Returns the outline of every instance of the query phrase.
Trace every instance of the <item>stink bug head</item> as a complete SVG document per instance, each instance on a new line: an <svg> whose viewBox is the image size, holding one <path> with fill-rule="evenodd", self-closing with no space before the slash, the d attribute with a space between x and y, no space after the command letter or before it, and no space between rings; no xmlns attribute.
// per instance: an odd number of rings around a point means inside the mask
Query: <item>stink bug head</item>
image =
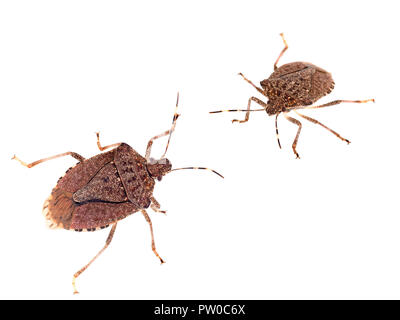
<svg viewBox="0 0 400 320"><path fill-rule="evenodd" d="M171 129L165 132L150 139L147 148L146 153L147 169L152 178L155 178L159 181L161 181L164 175L173 171L182 170L184 169L207 170L212 172L223 178L223 176L214 170L204 167L190 167L178 168L172 169L171 163L165 156L167 152L170 142L172 134L175 130L176 122L180 115L177 112L179 100L179 94L178 92L175 111L173 118ZM163 154L159 160L154 160L156 159L150 157L151 152L151 148L154 140L155 140L164 136L168 136L168 139L165 150Z"/></svg>
<svg viewBox="0 0 400 320"><path fill-rule="evenodd" d="M276 100L268 100L267 104L266 105L265 110L269 117L270 116L275 115L281 112L282 112L282 106L276 103Z"/></svg>
<svg viewBox="0 0 400 320"><path fill-rule="evenodd" d="M161 181L163 176L172 170L172 165L170 161L166 158L164 158L157 160L150 158L149 162L147 164L147 169L149 173L151 176L159 181Z"/></svg>

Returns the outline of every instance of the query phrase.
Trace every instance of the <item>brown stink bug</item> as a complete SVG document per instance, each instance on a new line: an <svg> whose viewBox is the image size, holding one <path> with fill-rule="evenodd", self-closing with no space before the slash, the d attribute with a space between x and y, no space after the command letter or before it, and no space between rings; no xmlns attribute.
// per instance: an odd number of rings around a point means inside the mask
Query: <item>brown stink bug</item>
<svg viewBox="0 0 400 320"><path fill-rule="evenodd" d="M150 139L147 146L144 158L126 143L117 143L102 147L99 140L99 133L97 133L97 145L101 152L112 147L112 150L87 159L74 152L67 152L26 164L15 156L12 158L29 168L46 161L65 156L71 156L79 161L76 165L68 170L64 176L59 179L49 198L44 203L43 212L50 228L62 228L67 230L84 231L94 231L112 226L105 245L90 262L74 274L72 282L74 293L78 293L75 286L75 279L88 268L95 260L110 244L116 229L118 221L138 211L142 213L150 227L152 250L162 263L165 263L156 250L153 233L152 223L146 211L148 207L157 212L165 213L166 211L160 210L160 205L153 196L153 191L156 178L159 182L164 175L176 170L189 169L204 169L212 171L223 178L220 174L213 170L202 167L189 167L172 169L170 161L165 157L172 133L179 115L177 112L179 93L171 129ZM151 148L154 140L169 135L168 141L163 156L158 160L150 159Z"/></svg>
<svg viewBox="0 0 400 320"><path fill-rule="evenodd" d="M266 103L256 97L251 97L248 101L247 110L242 109L213 111L209 113L232 112L246 112L245 120L232 120L232 122L244 123L248 121L249 117L251 111L265 111L269 115L276 115L275 120L276 133L279 147L281 148L278 132L277 119L282 112L287 120L298 126L298 130L292 146L293 151L298 159L300 157L296 150L296 147L302 126L300 121L287 115L290 111L294 111L299 116L315 124L318 124L349 144L350 141L340 136L339 134L318 121L310 117L299 113L297 109L313 109L326 107L342 103L363 103L371 101L375 103L374 99L362 100L337 100L317 106L310 106L315 102L332 91L334 87L334 82L330 73L310 63L304 62L296 62L290 63L277 67L278 62L288 47L286 42L282 33L280 33L285 46L278 57L274 65L274 72L266 79L260 82L262 88L256 86L241 73L238 74L259 92L269 99ZM264 108L251 110L250 107L252 100Z"/></svg>

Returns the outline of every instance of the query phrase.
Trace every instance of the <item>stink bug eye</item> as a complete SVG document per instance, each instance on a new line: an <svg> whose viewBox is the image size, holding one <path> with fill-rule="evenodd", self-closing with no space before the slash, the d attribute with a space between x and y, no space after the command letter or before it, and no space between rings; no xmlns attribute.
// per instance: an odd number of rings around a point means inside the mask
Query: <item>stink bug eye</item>
<svg viewBox="0 0 400 320"><path fill-rule="evenodd" d="M44 202L43 213L48 223L51 228L62 228L67 230L84 231L95 231L112 226L105 245L91 261L74 274L72 282L74 293L78 293L75 284L76 278L85 271L110 244L119 221L136 212L140 211L148 223L150 228L152 250L161 263L165 263L156 250L151 219L146 210L149 207L156 212L167 213L160 209L160 205L154 197L153 192L156 179L160 181L164 175L178 169L173 169L169 160L164 157L168 149L172 133L175 128L178 117L177 111L179 98L179 93L171 128L163 133L149 140L144 158L126 143L117 143L105 146L101 146L99 133L96 133L99 151L110 150L87 159L74 152L67 152L43 159L27 164L15 156L13 158L26 167L31 168L42 162L66 156L71 156L78 160L77 164L66 172L64 176L60 178L48 199ZM169 135L165 151L161 159L157 160L150 158L152 144L156 139ZM201 167L193 167L193 169L206 169ZM208 169L221 176L221 175L213 170Z"/></svg>

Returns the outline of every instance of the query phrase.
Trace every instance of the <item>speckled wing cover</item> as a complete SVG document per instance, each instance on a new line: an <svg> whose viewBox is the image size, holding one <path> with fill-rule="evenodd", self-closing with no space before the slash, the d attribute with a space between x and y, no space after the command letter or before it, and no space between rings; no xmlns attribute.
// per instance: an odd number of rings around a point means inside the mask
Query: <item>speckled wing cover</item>
<svg viewBox="0 0 400 320"><path fill-rule="evenodd" d="M261 82L262 86L270 87L288 96L297 102L295 106L305 106L310 105L333 90L334 86L334 82L330 73L310 63L302 62L295 62L283 65L273 72L269 78Z"/></svg>
<svg viewBox="0 0 400 320"><path fill-rule="evenodd" d="M137 206L129 201L119 177L114 162L114 157L118 148L105 153L100 154L82 162L78 163L67 171L65 175L60 179L49 197L44 204L43 213L48 221L49 227L54 228L58 228L93 231L105 227L111 223L122 219L138 210Z"/></svg>

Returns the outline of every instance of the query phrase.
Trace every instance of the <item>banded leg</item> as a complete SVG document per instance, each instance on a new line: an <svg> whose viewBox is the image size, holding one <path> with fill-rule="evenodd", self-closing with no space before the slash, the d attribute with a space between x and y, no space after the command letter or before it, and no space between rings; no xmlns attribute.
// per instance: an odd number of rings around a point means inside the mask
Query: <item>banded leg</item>
<svg viewBox="0 0 400 320"><path fill-rule="evenodd" d="M88 264L86 265L73 275L73 278L72 283L74 291L74 294L78 294L79 293L76 288L75 282L79 275L80 275L97 259L104 251L109 245L111 242L116 229L117 223L114 223L109 234L107 238L106 243L104 246Z"/></svg>
<svg viewBox="0 0 400 320"><path fill-rule="evenodd" d="M102 147L100 142L99 135L101 133L97 132L96 131L97 141L97 145L100 151L103 151L110 148L117 147L120 145L122 144L120 143L116 143Z"/></svg>
<svg viewBox="0 0 400 320"><path fill-rule="evenodd" d="M296 148L298 140L301 130L302 126L301 122L296 119L289 116L285 113L284 115L287 120L298 126L298 130L296 136L292 145L293 152L295 153L297 159L300 159L300 157L296 150Z"/></svg>
<svg viewBox="0 0 400 320"><path fill-rule="evenodd" d="M166 214L167 211L165 210L160 210L160 205L156 199L152 196L150 197L151 203L151 205L150 206L153 211Z"/></svg>
<svg viewBox="0 0 400 320"><path fill-rule="evenodd" d="M277 139L279 148L281 149L280 139L279 138L278 125L277 123L278 117L280 113L277 113L275 119L275 121L276 135Z"/></svg>
<svg viewBox="0 0 400 320"><path fill-rule="evenodd" d="M169 135L168 141L164 153L161 158L164 158L169 146L170 141L172 133L175 129L176 123L177 120L180 115L177 112L179 100L179 91L177 95L177 100L174 114L171 129L166 131L159 135L155 136L149 140L148 144L147 145L145 157L147 162L149 161L151 152L151 148L153 144L154 140L158 139L165 136Z"/></svg>
<svg viewBox="0 0 400 320"><path fill-rule="evenodd" d="M281 36L285 46L278 57L274 65L274 70L276 70L278 68L277 65L280 59L283 55L284 53L288 48L288 46L283 33L280 33L280 37Z"/></svg>
<svg viewBox="0 0 400 320"><path fill-rule="evenodd" d="M66 156L71 156L81 162L85 160L85 158L78 154L74 152L67 152L53 156L41 159L28 164L21 160L15 155L12 158L12 160L16 160L22 165L26 167L31 168L43 162Z"/></svg>
<svg viewBox="0 0 400 320"><path fill-rule="evenodd" d="M265 108L264 109L264 111L267 107L267 104L261 100L255 97L251 97L248 101L247 112L246 110L245 119L243 120L238 120L236 119L232 120L232 123L236 122L243 123L247 122L249 119L251 102L253 101L258 104Z"/></svg>
<svg viewBox="0 0 400 320"><path fill-rule="evenodd" d="M343 141L348 142L346 143L350 144L350 141L349 140L344 138L339 134L333 130L329 128L317 120L299 113L300 112L295 111L296 113L297 114L307 120L315 124L317 124L321 126L326 129L332 133L336 136Z"/></svg>
<svg viewBox="0 0 400 320"><path fill-rule="evenodd" d="M150 218L146 211L143 208L141 211L144 217L149 224L150 228L151 236L152 240L151 244L152 248L152 250L156 256L160 259L162 265L163 262L164 263L163 259L160 257L156 250L155 244L153 231L151 219Z"/></svg>
<svg viewBox="0 0 400 320"><path fill-rule="evenodd" d="M320 105L314 106L301 107L301 109L314 109L326 107L336 105L342 103L360 103L375 102L375 99L368 99L366 100L338 100L332 101L328 103Z"/></svg>

